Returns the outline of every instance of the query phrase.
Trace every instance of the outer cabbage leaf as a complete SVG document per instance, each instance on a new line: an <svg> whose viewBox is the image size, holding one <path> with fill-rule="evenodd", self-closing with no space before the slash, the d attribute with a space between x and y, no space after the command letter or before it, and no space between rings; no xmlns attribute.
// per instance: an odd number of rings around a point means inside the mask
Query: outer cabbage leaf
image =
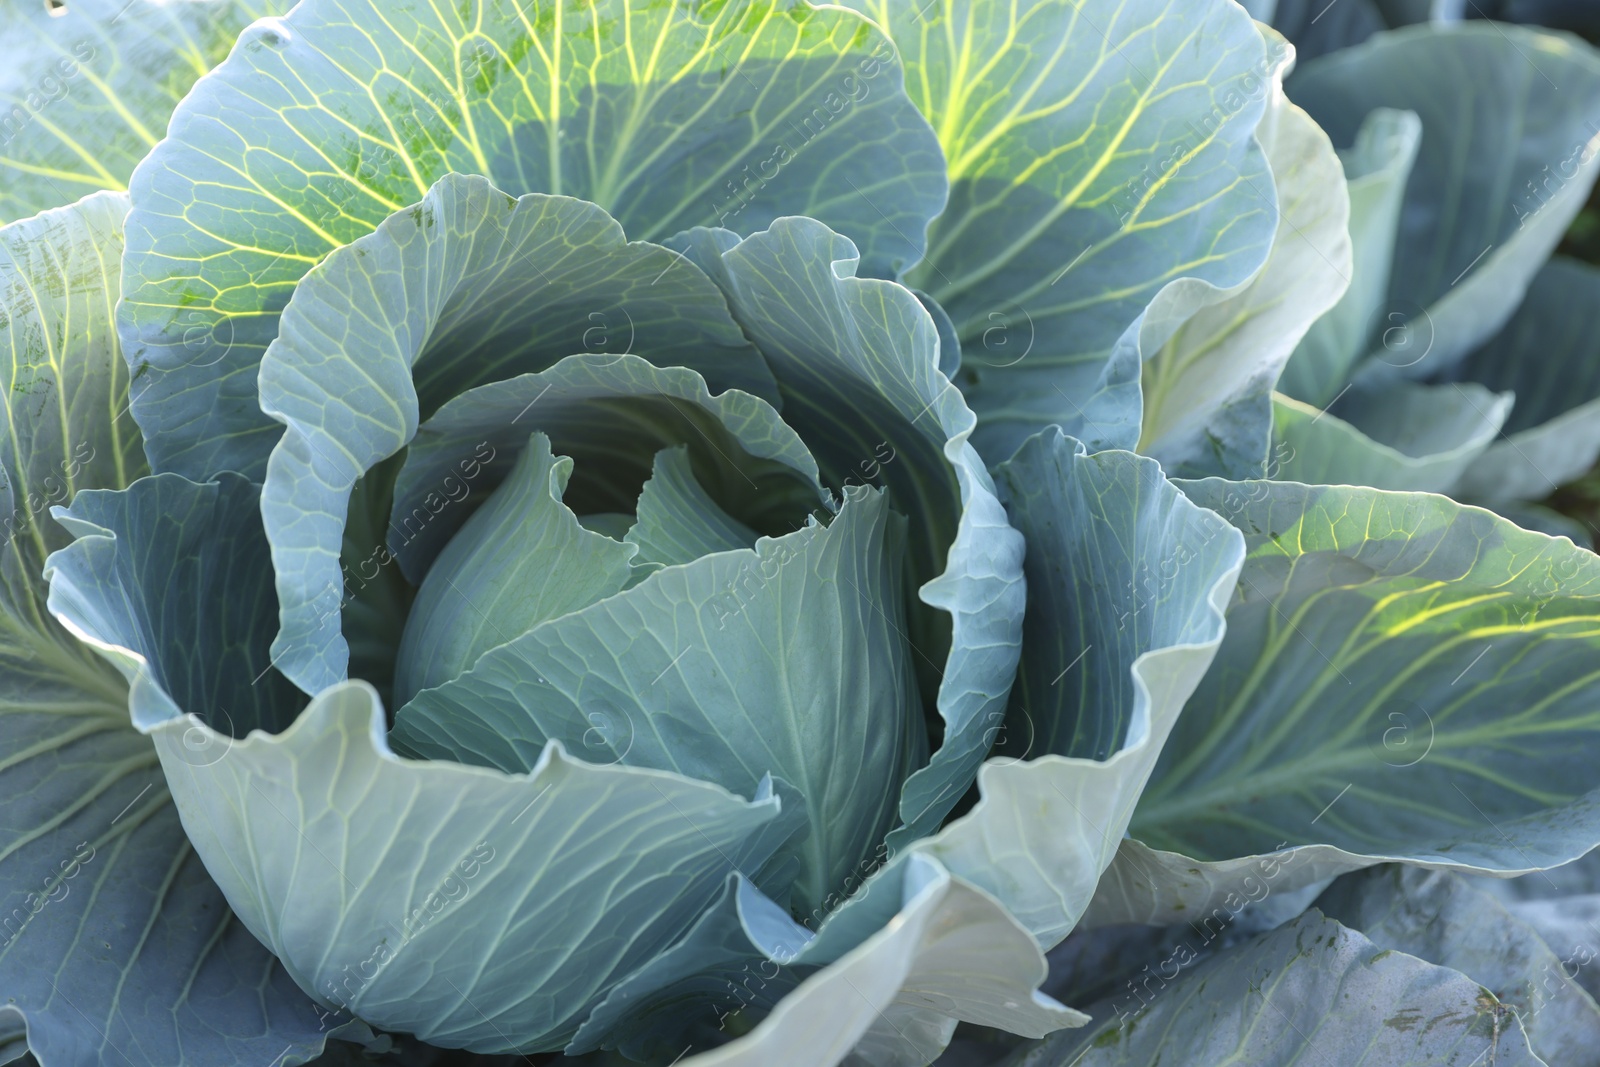
<svg viewBox="0 0 1600 1067"><path fill-rule="evenodd" d="M661 772L577 763L552 743L530 774L513 775L450 763L418 763L394 757L384 740L385 718L372 687L352 682L325 691L295 718L301 697L286 679L270 673L266 644L276 613L270 578L258 564L265 547L255 485L237 474L199 485L168 473L140 480L126 490L82 492L62 515L80 539L52 557L51 608L129 677L133 722L152 738L189 840L243 923L319 1003L447 1047L497 1051L560 1049L606 992L691 927L733 869L759 872L802 823L769 777L744 801L717 786Z"/></svg>
<svg viewBox="0 0 1600 1067"><path fill-rule="evenodd" d="M724 289L733 315L772 367L784 406L784 419L811 445L826 482L834 487L879 478L910 522L909 571L928 610L913 610L908 629L924 692L937 688L936 707L944 725L943 744L907 782L900 809L904 826L891 836L892 848L931 832L966 791L998 728L1017 662L1023 604L1022 539L1008 524L982 460L969 441L977 419L941 369L937 324L912 292L892 282L857 278L858 254L851 242L815 220L790 217L742 241L726 230L692 230L672 240Z"/></svg>
<svg viewBox="0 0 1600 1067"><path fill-rule="evenodd" d="M901 90L901 72L888 41L853 13L794 0L722 5L486 0L443 6L416 0L307 0L282 19L253 25L228 60L200 82L174 115L170 135L135 173L120 327L130 363L150 379L134 403L157 467L200 477L228 468L258 477L279 431L255 404L255 371L294 283L329 252L372 230L450 171L479 174L517 195L536 192L580 197L608 209L636 239L656 239L697 223L727 225L748 233L791 211L816 215L860 240L870 269L883 274L920 255L926 222L943 206L946 184L936 139Z"/></svg>
<svg viewBox="0 0 1600 1067"><path fill-rule="evenodd" d="M442 1043L488 1048L555 1047L608 992L695 926L730 871L756 872L797 826L765 783L749 803L711 785L656 771L573 763L553 743L530 776L443 763L412 763L390 755L382 738L383 718L371 688L351 682L322 694L283 734L230 742L193 715L171 717L152 729L197 849L229 877L239 910L322 1000ZM815 1047L793 1039L792 1026L812 1027L818 1000L852 1007L831 1013L839 1057L858 1040L871 1043L875 1063L922 1063L949 1034L949 1015L1036 1035L1082 1018L1032 992L1046 971L1039 949L1002 907L925 860L900 889L899 919L865 940L821 940L797 966L822 966L750 1036L711 1055L715 1062L779 1063L778 1053L818 1063ZM170 705L135 659L136 619L107 610L98 644L143 679L153 719ZM620 873L664 849L677 849L677 892L662 894L658 875L633 883ZM557 965L541 944L568 960L573 944L586 946L567 981L550 981L543 997L528 995L528 967ZM593 880L571 879L547 895L539 887L564 871L591 869L584 857L614 867L613 893L595 893ZM485 938L480 915L505 893L530 914ZM574 924L603 922L614 931L622 914L648 926L619 939L573 934ZM184 738L202 747L221 746L227 757L202 766L185 759ZM413 955L438 979L420 990ZM507 983L496 960L520 975ZM507 946L535 951L510 960ZM180 484L174 475L140 484ZM390 828L375 834L365 817ZM372 872L353 884L352 871Z"/></svg>
<svg viewBox="0 0 1600 1067"><path fill-rule="evenodd" d="M1463 973L1487 987L1501 1003L1517 1013L1534 1052L1544 1061L1586 1067L1600 1064L1600 1008L1566 971L1561 957L1530 926L1511 915L1501 903L1454 873L1393 866L1372 869L1340 878L1315 904L1327 916L1360 931L1380 947L1400 951Z"/></svg>
<svg viewBox="0 0 1600 1067"><path fill-rule="evenodd" d="M1349 201L1349 226L1352 257L1349 286L1337 305L1314 323L1284 368L1277 388L1305 404L1330 406L1345 389L1357 361L1366 354L1375 332L1397 348L1391 361L1400 362L1402 343L1412 340L1405 315L1386 309L1395 241L1406 186L1422 136L1421 120L1414 112L1377 108L1366 116L1356 134L1354 144L1341 154Z"/></svg>
<svg viewBox="0 0 1600 1067"><path fill-rule="evenodd" d="M667 774L575 764L552 744L533 773L514 776L448 763L410 763L388 752L377 694L358 682L329 689L281 734L254 733L237 742L177 704L205 704L205 690L179 684L187 647L153 627L148 601L124 601L115 589L166 590L149 582L175 545L155 539L154 515L173 515L171 493L214 499L220 490L164 474L121 494L90 494L133 506L118 532L83 526L84 539L59 557L53 605L133 678L133 719L153 737L191 841L249 929L279 955L297 983L323 1002L443 1045L483 1049L560 1048L604 990L682 933L734 866L759 866L782 839L762 830L782 813L768 783L748 802L715 787ZM239 622L255 619L251 654L264 657L262 631L270 627L270 588L257 579L266 603L210 594L205 603L226 603ZM222 576L239 576L235 543L215 535L179 565L221 565ZM191 641L225 628L196 610L178 618ZM254 498L253 485L230 474L220 493ZM220 673L225 685L248 686L248 676L236 667ZM602 923L626 937L593 937L578 928ZM674 871L672 892L641 875ZM241 525L254 509L233 506L223 518ZM494 932L482 925L485 908L505 919ZM219 754L207 761L191 757L196 748ZM415 959L434 980L421 985Z"/></svg>
<svg viewBox="0 0 1600 1067"><path fill-rule="evenodd" d="M103 193L0 229L0 451L0 543L5 549L0 571L0 666L14 691L78 683L121 707L120 686L100 687L105 671L71 638L56 628L44 609L40 571L47 554L72 540L49 516L50 507L68 502L80 488L121 487L145 472L138 431L127 412L128 376L112 325L127 198L124 194Z"/></svg>
<svg viewBox="0 0 1600 1067"><path fill-rule="evenodd" d="M925 758L924 728L905 628L901 568L905 524L890 512L883 492L856 488L832 522L658 571L632 589L505 639L460 677L419 694L397 714L395 742L402 751L522 772L533 766L552 739L601 761L668 770L747 795L770 773L799 790L810 832L792 848L799 865L791 907L813 925L882 859L882 839L897 823L900 782Z"/></svg>
<svg viewBox="0 0 1600 1067"><path fill-rule="evenodd" d="M222 1063L304 1063L316 1057L330 1037L371 1038L361 1025L313 1003L235 916L184 833L150 740L129 727L125 710L119 715L56 706L29 713L5 711L7 766L1 774L0 892L5 900L0 926L0 1049L18 1054L30 1048L39 1063L133 1067L199 1067Z"/></svg>
<svg viewBox="0 0 1600 1067"><path fill-rule="evenodd" d="M1268 476L1311 484L1351 484L1406 491L1453 492L1463 472L1488 449L1510 411L1511 397L1465 383L1443 388L1390 381L1364 388L1349 379L1370 346L1377 346L1381 363L1399 369L1428 356L1434 339L1429 318L1391 302L1388 291L1405 189L1423 133L1416 113L1377 108L1364 118L1352 147L1342 154L1351 202L1351 235L1355 253L1350 289L1336 307L1316 322L1287 364L1278 388L1290 396L1275 399L1275 446Z"/></svg>
<svg viewBox="0 0 1600 1067"><path fill-rule="evenodd" d="M1475 878L1475 887L1502 900L1517 921L1530 925L1561 959L1562 971L1593 997L1600 997L1600 970L1591 965L1600 957L1600 855L1593 852L1583 858L1560 868L1511 879Z"/></svg>
<svg viewBox="0 0 1600 1067"><path fill-rule="evenodd" d="M85 0L59 5L37 0L7 0L0 4L0 54L8 58L0 79L0 223L70 203L95 190L124 191L137 163L159 142L173 109L202 74L226 56L239 33L253 19L284 12L292 5L284 0Z"/></svg>
<svg viewBox="0 0 1600 1067"><path fill-rule="evenodd" d="M512 200L478 177L444 177L420 204L387 219L376 231L335 252L302 283L282 315L282 330L261 363L261 409L289 427L268 463L263 512L272 549L285 625L273 651L280 669L310 693L344 678L347 650L338 626L344 587L338 555L351 490L362 476L411 441L419 424L473 385L546 369L586 345L620 349L616 363L639 338L655 361L691 368L657 373L632 356L608 378L612 395L670 379L692 407L710 403L697 367L719 388L740 385L771 393L771 376L730 317L717 289L693 267L659 245L627 244L617 223L591 203L539 194ZM454 509L455 517L427 533L437 548L465 517L467 509ZM531 426L505 428L520 445ZM594 315L616 319L597 336ZM518 406L528 412L541 396L531 394ZM750 406L767 409L752 397L737 394ZM431 479L422 480L422 492L438 489Z"/></svg>
<svg viewBox="0 0 1600 1067"><path fill-rule="evenodd" d="M1032 939L998 903L925 857L915 857L872 884L870 937L838 939L831 925L814 938L744 884L731 885L718 910L708 913L694 933L651 965L679 972L678 982L648 995L653 999L601 1005L586 1027L597 1032L627 1008L633 1012L619 1045L648 1060L647 1047L666 1058L726 1038L709 1032L685 1048L681 1030L664 1017L669 1010L681 1018L686 1006L671 997L692 990L703 998L690 1013L704 1013L706 1000L722 1007L718 1030L735 1011L768 1015L750 1037L686 1062L690 1064L830 1065L843 1062L856 1067L921 1067L943 1051L958 1019L1035 1036L1088 1021L1036 989L1045 974L1044 961ZM595 1047L582 1032L568 1051ZM797 1006L784 1007L779 1001L798 987ZM830 1021L826 1037L815 1029L818 1014ZM891 933L909 925L912 933Z"/></svg>
<svg viewBox="0 0 1600 1067"><path fill-rule="evenodd" d="M1190 502L1162 478L1156 462L1128 453L1085 454L1079 443L1052 431L1035 437L998 473L1011 516L1028 539L1029 602L1024 659L1005 729L992 729L1004 754L979 769L980 802L934 836L914 844L831 917L818 936L851 944L872 930L885 905L873 897L912 857L927 856L998 899L1042 947L1057 944L1074 928L1090 901L1101 872L1111 862L1141 789L1183 705L1223 640L1223 613L1245 550L1236 529Z"/></svg>
<svg viewBox="0 0 1600 1067"><path fill-rule="evenodd" d="M1138 362L1112 354L1120 335L1160 290L1174 281L1192 294L1185 317L1205 294L1244 283L1265 261L1277 223L1276 199L1266 159L1254 138L1279 58L1270 57L1246 12L1222 0L1134 0L1126 3L1029 0L1015 4L968 4L952 0L850 0L888 29L905 59L908 91L935 128L949 162L951 204L930 229L928 257L907 276L948 310L964 348L962 386L983 421L974 442L992 462L1006 458L1030 435L1053 422L1098 447L1132 447L1138 439Z"/></svg>
<svg viewBox="0 0 1600 1067"><path fill-rule="evenodd" d="M781 837L766 831L784 817L769 784L747 802L713 785L652 771L575 762L553 743L531 774L513 775L450 763L404 761L389 752L376 693L362 683L344 683L323 693L288 730L277 736L258 734L235 744L226 759L202 768L183 763L181 735L204 726L181 716L155 730L156 741L191 838L248 926L279 956L303 988L380 1026L410 1032L433 1044L487 1052L561 1049L610 988L675 941L710 903L730 870L759 868Z"/></svg>
<svg viewBox="0 0 1600 1067"><path fill-rule="evenodd" d="M911 856L873 885L890 921L842 954L835 954L825 926L794 962L828 964L789 994L751 1033L721 1048L683 1061L685 1067L916 1067L930 1062L946 1047L958 1019L1035 1037L1087 1019L1036 990L1046 973L1045 960L1025 930L994 899L927 857Z"/></svg>
<svg viewBox="0 0 1600 1067"><path fill-rule="evenodd" d="M86 489L121 486L144 471L138 432L127 412L128 375L112 329L126 195L101 193L0 229L0 501L4 505L0 575L0 841L0 1059L10 1060L30 1048L43 1063L166 1067L275 1056L303 1063L347 1020L320 1013L236 920L182 832L151 744L130 725L124 680L49 615L42 569L47 553L72 541L48 512Z"/></svg>
<svg viewBox="0 0 1600 1067"><path fill-rule="evenodd" d="M1051 430L1031 440L999 473L1010 513L1027 538L1030 591L1024 657L1004 733L1002 755L985 763L978 778L982 798L972 811L915 847L998 898L1044 947L1056 944L1077 924L1130 819L1138 797L1186 700L1204 674L1224 635L1222 611L1233 590L1244 549L1236 530L1184 498L1161 477L1157 463L1125 453L1084 454L1081 445Z"/></svg>
<svg viewBox="0 0 1600 1067"><path fill-rule="evenodd" d="M1600 894L1587 894L1513 902L1508 907L1515 919L1533 928L1544 942L1560 956L1563 970L1593 998L1600 997L1600 976L1592 964L1600 953Z"/></svg>
<svg viewBox="0 0 1600 1067"><path fill-rule="evenodd" d="M730 875L721 897L682 939L613 989L585 1022L566 1050L570 1054L581 1054L601 1048L619 1049L633 1061L667 1060L700 1045L718 1045L724 1041L730 1015L767 1014L811 969L791 966L812 935L742 875Z"/></svg>
<svg viewBox="0 0 1600 1067"><path fill-rule="evenodd" d="M1005 1061L1011 1067L1133 1067L1177 1058L1194 1067L1269 1067L1301 1061L1384 1067L1404 1063L1467 1067L1486 1062L1527 1067L1541 1065L1516 1017L1469 977L1397 951L1383 951L1362 935L1312 910L1296 921L1157 982L1156 996L1147 1004L1130 996L1103 1009L1128 1014L1098 1017L1094 1028L1057 1037Z"/></svg>
<svg viewBox="0 0 1600 1067"><path fill-rule="evenodd" d="M1316 484L1360 485L1386 490L1453 493L1464 475L1491 447L1514 407L1511 393L1493 393L1470 381L1433 386L1397 381L1369 389L1353 388L1344 395L1349 400L1324 411L1279 394L1274 399L1276 445L1269 474L1280 480Z"/></svg>
<svg viewBox="0 0 1600 1067"><path fill-rule="evenodd" d="M1496 503L1542 497L1588 470L1600 454L1600 361L1593 359L1597 343L1593 311L1600 300L1600 268L1558 256L1546 264L1531 284L1528 297L1499 334L1467 358L1457 370L1461 378L1515 393L1516 401L1500 439L1467 472L1459 487L1460 495Z"/></svg>
<svg viewBox="0 0 1600 1067"><path fill-rule="evenodd" d="M230 474L199 485L177 475L151 475L122 490L85 490L53 514L77 539L46 561L50 610L123 674L130 684L128 703L134 726L144 732L193 706L222 733L239 737L253 729L280 730L292 722L305 700L285 678L270 670L265 645L276 609L271 584L258 563L267 546L259 518L259 489L242 476Z"/></svg>
<svg viewBox="0 0 1600 1067"><path fill-rule="evenodd" d="M1518 306L1529 283L1586 199L1597 174L1592 117L1600 108L1600 57L1574 38L1517 27L1465 23L1459 25L1414 27L1381 34L1362 45L1303 64L1288 86L1291 97L1311 114L1338 145L1351 143L1369 112L1378 107L1409 109L1420 115L1424 135L1407 185L1385 312L1399 315L1426 340L1421 352L1409 351L1402 361L1374 352L1365 372L1378 377L1424 377L1445 371L1496 332Z"/></svg>
<svg viewBox="0 0 1600 1067"><path fill-rule="evenodd" d="M1586 751L1596 730L1594 646L1600 639L1600 559L1567 541L1519 529L1502 518L1431 495L1268 482L1232 483L1214 479L1183 484L1192 499L1216 510L1244 532L1249 550L1221 651L1187 707L1134 815L1128 843L1097 894L1092 921L1171 921L1209 910L1240 889L1267 853L1293 866L1273 884L1284 892L1345 871L1385 861L1508 875L1560 865L1592 848L1600 782Z"/></svg>
<svg viewBox="0 0 1600 1067"><path fill-rule="evenodd" d="M1266 111L1255 134L1271 168L1280 212L1270 257L1254 278L1227 298L1200 309L1143 363L1144 410L1139 450L1160 460L1167 471L1190 475L1259 476L1265 470L1272 441L1272 390L1287 361L1310 326L1339 301L1351 281L1350 199L1338 157L1323 130L1284 96L1279 78L1272 79Z"/></svg>

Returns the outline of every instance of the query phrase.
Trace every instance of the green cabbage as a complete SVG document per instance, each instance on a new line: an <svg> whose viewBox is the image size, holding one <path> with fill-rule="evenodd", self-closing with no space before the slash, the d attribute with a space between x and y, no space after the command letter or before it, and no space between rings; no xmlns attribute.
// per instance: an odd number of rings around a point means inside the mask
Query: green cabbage
<svg viewBox="0 0 1600 1067"><path fill-rule="evenodd" d="M1600 562L1528 505L1600 457L1595 268L1551 253L1593 186L1600 58L1576 37L1460 21L1458 5L1354 0L1327 24L1303 5L1204 0L655 0L303 0L293 8L221 0L6 0L0 123L0 547L0 1063L31 1055L42 1067L548 1062L771 1067L1209 1063L1592 1062L1600 1008L1565 959L1587 882L1537 908L1483 883L1563 867L1600 844Z"/></svg>

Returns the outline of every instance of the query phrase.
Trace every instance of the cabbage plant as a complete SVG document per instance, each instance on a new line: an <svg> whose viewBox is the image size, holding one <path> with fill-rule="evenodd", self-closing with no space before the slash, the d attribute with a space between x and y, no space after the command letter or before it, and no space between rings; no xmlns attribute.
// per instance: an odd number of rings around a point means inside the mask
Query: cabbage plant
<svg viewBox="0 0 1600 1067"><path fill-rule="evenodd" d="M3 275L6 548L0 778L0 1052L56 1064L439 1062L447 1055L698 1065L931 1064L966 1023L988 1054L1029 1062L1284 1061L1308 1028L1373 1063L1557 1055L1600 1011L1569 981L1564 1030L1505 1007L1528 966L1405 939L1381 912L1442 889L1566 864L1598 844L1592 761L1600 560L1567 541L1430 492L1285 480L1279 380L1365 275L1356 185L1316 113L1284 92L1294 46L1231 0L735 2L304 0L291 10L218 0L16 3ZM1184 958L1139 956L1124 931L1190 916L1219 932ZM1078 950L1089 936L1134 967L1123 990ZM1253 991L1266 982L1300 1024L1282 1029Z"/></svg>

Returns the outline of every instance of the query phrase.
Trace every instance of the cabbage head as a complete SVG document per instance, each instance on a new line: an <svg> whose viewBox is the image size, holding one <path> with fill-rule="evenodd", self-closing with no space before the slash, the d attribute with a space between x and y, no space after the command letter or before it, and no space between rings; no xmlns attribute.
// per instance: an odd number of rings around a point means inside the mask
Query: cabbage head
<svg viewBox="0 0 1600 1067"><path fill-rule="evenodd" d="M1137 1029L1154 1058L1230 1032L1171 998L1152 1008L1051 979L1046 955L1075 931L1169 922L1270 895L1289 924L1182 973L1254 1028L1267 979L1315 1014L1331 974L1369 998L1457 1020L1416 1037L1415 1057L1482 1046L1475 984L1431 956L1376 965L1377 927L1349 892L1340 913L1301 912L1330 879L1383 865L1500 876L1559 865L1595 846L1595 776L1578 755L1594 735L1600 560L1566 542L1431 493L1285 480L1279 376L1352 283L1352 191L1330 137L1283 90L1294 48L1232 0L853 0L841 6L796 0L136 0L15 3L0 166L1 508L0 624L0 1063L31 1053L45 1067L444 1061L451 1054L708 1067L922 1067L943 1055L962 1023L1003 1050L1108 1049ZM1334 1036L1359 1048L1376 1041L1352 1016Z"/></svg>

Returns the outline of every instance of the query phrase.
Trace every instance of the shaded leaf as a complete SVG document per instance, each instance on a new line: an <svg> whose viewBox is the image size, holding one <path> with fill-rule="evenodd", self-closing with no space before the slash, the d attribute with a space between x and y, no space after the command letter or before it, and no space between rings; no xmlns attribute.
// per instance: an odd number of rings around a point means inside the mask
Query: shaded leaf
<svg viewBox="0 0 1600 1067"><path fill-rule="evenodd" d="M1544 1061L1584 1067L1600 1063L1600 1006L1564 971L1562 959L1528 925L1513 917L1499 902L1454 873L1393 866L1376 868L1342 877L1315 904L1325 915L1360 931L1381 948L1394 949L1459 972L1486 986L1499 1001L1517 1014L1533 1051Z"/></svg>
<svg viewBox="0 0 1600 1067"><path fill-rule="evenodd" d="M1062 1035L1006 1061L1009 1067L1089 1067L1150 1064L1177 1057L1194 1067L1269 1067L1301 1060L1379 1067L1406 1063L1471 1067L1491 1057L1497 1065L1536 1067L1543 1062L1533 1054L1515 1015L1466 976L1395 951L1382 951L1360 934L1312 911L1293 923L1173 975L1148 1004L1136 998L1104 1005L1094 1027Z"/></svg>

